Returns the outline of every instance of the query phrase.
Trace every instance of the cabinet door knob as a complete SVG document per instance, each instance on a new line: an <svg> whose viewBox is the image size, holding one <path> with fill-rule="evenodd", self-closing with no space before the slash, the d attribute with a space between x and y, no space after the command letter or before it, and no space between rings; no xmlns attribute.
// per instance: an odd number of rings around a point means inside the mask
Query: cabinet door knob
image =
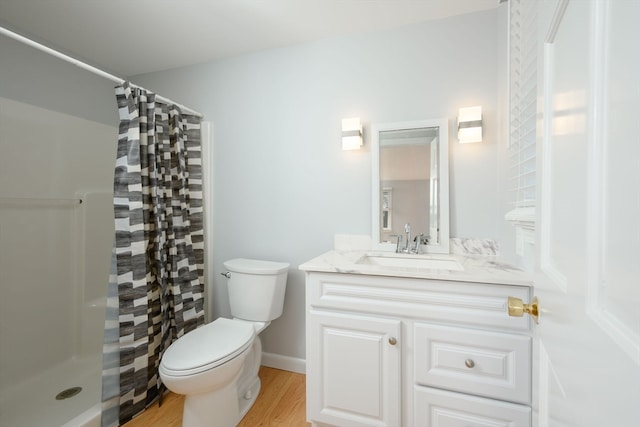
<svg viewBox="0 0 640 427"><path fill-rule="evenodd" d="M390 345L396 345L397 343L397 339L394 337L390 337L388 341Z"/></svg>
<svg viewBox="0 0 640 427"><path fill-rule="evenodd" d="M471 359L466 359L465 362L465 366L468 368L473 368L475 366L475 362Z"/></svg>

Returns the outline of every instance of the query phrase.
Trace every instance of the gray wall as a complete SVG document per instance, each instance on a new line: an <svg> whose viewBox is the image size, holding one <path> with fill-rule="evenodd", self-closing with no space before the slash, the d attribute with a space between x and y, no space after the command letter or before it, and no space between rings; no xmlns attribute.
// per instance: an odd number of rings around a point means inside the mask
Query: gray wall
<svg viewBox="0 0 640 427"><path fill-rule="evenodd" d="M114 126L117 139L118 114L114 91L115 83L79 68L69 63L4 36L0 36L0 96L31 105L88 120Z"/></svg>
<svg viewBox="0 0 640 427"><path fill-rule="evenodd" d="M497 238L508 258L512 253L512 231L503 219L506 210L505 151L503 113L505 106L505 13L502 5L499 10L473 14L377 33L333 39L264 52L133 78L134 82L203 112L213 124L214 155L212 191L215 205L212 304L215 317L229 314L225 284L220 275L223 261L239 256L291 262L284 315L263 333L264 351L304 359L304 276L296 266L332 248L334 234L371 234L370 125L376 123L443 117L450 119L451 236ZM0 36L0 96L82 118L114 126L114 144L118 119L112 83L16 42ZM482 104L486 131L483 144L457 144L454 128L458 107ZM341 118L360 116L365 126L365 146L359 152L343 152L340 147Z"/></svg>
<svg viewBox="0 0 640 427"><path fill-rule="evenodd" d="M370 135L366 134L372 123L446 117L450 118L451 236L493 238L509 244L510 236L504 222L503 146L499 108L503 108L499 86L503 84L499 50L504 12L493 10L382 32L339 38L236 57L206 64L134 77L135 82L198 110L213 122L214 155L213 194L215 205L213 295L214 316L229 315L222 262L237 256L291 262L284 314L263 333L264 351L296 358L305 358L304 323L304 276L296 266L332 248L334 234L371 234ZM482 144L459 145L454 130L458 107L483 105L485 138ZM342 152L340 145L341 118L361 116L365 127L365 146L358 152Z"/></svg>

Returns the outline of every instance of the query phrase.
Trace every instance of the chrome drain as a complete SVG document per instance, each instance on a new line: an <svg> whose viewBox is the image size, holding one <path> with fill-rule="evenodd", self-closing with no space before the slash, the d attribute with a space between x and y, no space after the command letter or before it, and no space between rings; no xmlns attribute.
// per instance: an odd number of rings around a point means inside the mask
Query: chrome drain
<svg viewBox="0 0 640 427"><path fill-rule="evenodd" d="M55 398L57 400L62 400L70 398L78 394L82 391L82 387L73 387L66 389L57 394Z"/></svg>

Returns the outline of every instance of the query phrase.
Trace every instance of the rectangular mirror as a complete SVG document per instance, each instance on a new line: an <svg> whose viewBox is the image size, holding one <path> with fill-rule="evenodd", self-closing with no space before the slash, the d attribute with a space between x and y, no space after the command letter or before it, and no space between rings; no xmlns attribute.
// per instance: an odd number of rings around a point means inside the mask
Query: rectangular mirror
<svg viewBox="0 0 640 427"><path fill-rule="evenodd" d="M419 243L420 253L449 253L449 187L448 164L448 123L447 118L372 125L372 237L374 249L389 251L395 251L397 246L397 235L403 235L403 248L407 245L407 223L410 227L411 241L409 245L415 248L417 236L421 234L425 236Z"/></svg>

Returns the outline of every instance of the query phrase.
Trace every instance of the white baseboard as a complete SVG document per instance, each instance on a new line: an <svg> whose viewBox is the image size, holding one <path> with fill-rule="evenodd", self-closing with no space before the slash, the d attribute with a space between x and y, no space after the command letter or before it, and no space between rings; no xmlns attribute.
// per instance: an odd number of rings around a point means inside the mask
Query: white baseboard
<svg viewBox="0 0 640 427"><path fill-rule="evenodd" d="M273 368L285 370L302 374L306 374L306 360L272 353L267 353L263 352L262 355L261 365Z"/></svg>

